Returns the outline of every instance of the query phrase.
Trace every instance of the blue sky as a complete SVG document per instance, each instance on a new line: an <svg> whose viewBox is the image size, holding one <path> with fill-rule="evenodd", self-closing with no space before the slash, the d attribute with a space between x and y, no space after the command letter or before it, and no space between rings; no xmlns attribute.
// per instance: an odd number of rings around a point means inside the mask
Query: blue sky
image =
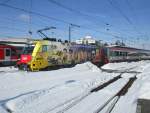
<svg viewBox="0 0 150 113"><path fill-rule="evenodd" d="M86 15L82 15L68 10L58 6L52 3L47 0L32 0L32 9L31 6L31 0L0 0L0 3L5 3L12 6L29 10L40 13L44 15L49 16L75 24L80 25L82 28L72 28L72 40L78 39L83 37L87 35L91 35L98 40L102 40L108 42L113 42L118 39L114 35L118 37L122 37L125 42L130 46L138 47L143 48L149 48L150 42L150 34L149 30L150 28L149 24L150 16L150 0L54 0L57 2L62 4L67 7L69 7L78 11ZM32 38L39 38L39 35L35 32L39 29L50 26L55 26L57 29L45 32L50 36L54 35L53 36L57 38L68 39L68 24L67 24L50 19L43 17L38 16L31 14L31 23L29 22L30 14L26 12L16 10L6 7L0 6L0 36L1 38L9 36L16 37L24 37L29 36L28 31L30 28L33 33ZM88 28L90 29L85 29L84 27ZM129 23L127 19L129 19Z"/></svg>

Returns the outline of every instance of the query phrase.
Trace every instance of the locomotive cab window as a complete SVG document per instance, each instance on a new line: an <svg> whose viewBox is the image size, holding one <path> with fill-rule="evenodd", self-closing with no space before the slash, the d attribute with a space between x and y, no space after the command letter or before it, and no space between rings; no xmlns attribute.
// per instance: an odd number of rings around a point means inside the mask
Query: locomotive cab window
<svg viewBox="0 0 150 113"><path fill-rule="evenodd" d="M26 45L28 46L24 47L23 52L23 54L32 54L32 53L34 49L35 45Z"/></svg>

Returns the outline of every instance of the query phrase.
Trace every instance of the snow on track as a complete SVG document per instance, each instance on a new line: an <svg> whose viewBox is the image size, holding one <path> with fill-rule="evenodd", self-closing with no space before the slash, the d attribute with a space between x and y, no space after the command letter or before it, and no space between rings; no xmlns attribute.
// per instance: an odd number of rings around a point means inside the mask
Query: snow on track
<svg viewBox="0 0 150 113"><path fill-rule="evenodd" d="M112 97L127 83L128 79L122 78L103 89L97 92L93 93L82 101L75 106L70 109L64 113L92 113L101 106L103 106L104 102L105 103Z"/></svg>
<svg viewBox="0 0 150 113"><path fill-rule="evenodd" d="M122 96L117 103L111 113L126 113L124 112L129 113L136 113L136 104L137 106L136 100L138 96L137 89L138 91L140 87L141 87L139 83L140 80L136 80L135 83L134 82L131 88L129 88L129 90L126 95Z"/></svg>
<svg viewBox="0 0 150 113"><path fill-rule="evenodd" d="M70 109L64 110L65 113L92 113L101 106L118 92L127 82L131 77L135 76L136 73L126 73L122 74L120 79L110 84L106 87L96 92L94 92L89 95L88 94L92 89L106 82L119 75L121 73L109 73L102 71L94 65L89 62L85 63L79 64L71 68L67 68L51 71L30 72L18 71L14 68L9 68L5 67L0 69L0 99L0 113L7 113L6 109L15 113L61 113L62 110L68 106L72 105ZM150 80L149 76L150 72L149 70L150 66L150 61L139 61L141 62L121 63L109 63L101 68L113 70L119 70L122 72L132 68L132 72L133 71L142 73L138 74L138 78L129 91L126 95L121 97L113 109L112 113L124 113L125 109L127 109L130 104L129 110L128 108L129 113L134 113L136 106L136 100L139 95L139 89L144 86L143 82ZM107 109L108 106L106 106L103 110L104 113ZM76 100L77 104L73 104ZM112 105L111 101L108 105ZM84 97L86 98L80 99ZM82 101L77 101L80 100ZM124 107L125 104L125 108Z"/></svg>
<svg viewBox="0 0 150 113"><path fill-rule="evenodd" d="M49 109L52 109L61 104L73 98L75 98L81 95L85 94L85 92L93 87L96 87L97 84L103 83L116 76L119 74L112 74L103 72L98 68L92 64L88 62L87 63L81 64L76 66L72 68L68 68L56 70L55 71L27 72L23 72L23 71L10 74L5 72L5 76L0 76L0 79L4 82L0 82L0 89L2 92L0 95L0 103L5 105L5 107L11 111L14 111L14 113L32 113L38 113L42 112L49 111Z"/></svg>
<svg viewBox="0 0 150 113"><path fill-rule="evenodd" d="M137 68L133 68L132 72L133 71L142 72L149 66L150 62L150 60L148 60L146 61L132 62L125 62L113 63L109 63L101 67L103 69L119 70L123 70L134 67L138 67Z"/></svg>

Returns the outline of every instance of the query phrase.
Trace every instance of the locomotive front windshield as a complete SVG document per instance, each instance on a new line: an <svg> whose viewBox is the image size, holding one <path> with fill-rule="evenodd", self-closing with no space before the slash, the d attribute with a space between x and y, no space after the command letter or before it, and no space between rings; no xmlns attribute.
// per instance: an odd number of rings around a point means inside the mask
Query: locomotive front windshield
<svg viewBox="0 0 150 113"><path fill-rule="evenodd" d="M25 47L24 46L23 54L32 54L32 53L34 49L35 45L29 45Z"/></svg>

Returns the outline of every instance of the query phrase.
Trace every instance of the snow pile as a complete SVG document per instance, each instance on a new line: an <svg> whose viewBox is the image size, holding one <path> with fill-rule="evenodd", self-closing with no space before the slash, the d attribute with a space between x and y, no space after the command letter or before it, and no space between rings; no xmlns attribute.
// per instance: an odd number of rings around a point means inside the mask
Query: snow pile
<svg viewBox="0 0 150 113"><path fill-rule="evenodd" d="M84 70L82 69L87 70L97 71L97 72L101 71L98 67L90 62L87 62L82 64L78 64L75 66L75 70L77 67L77 69L81 69Z"/></svg>

